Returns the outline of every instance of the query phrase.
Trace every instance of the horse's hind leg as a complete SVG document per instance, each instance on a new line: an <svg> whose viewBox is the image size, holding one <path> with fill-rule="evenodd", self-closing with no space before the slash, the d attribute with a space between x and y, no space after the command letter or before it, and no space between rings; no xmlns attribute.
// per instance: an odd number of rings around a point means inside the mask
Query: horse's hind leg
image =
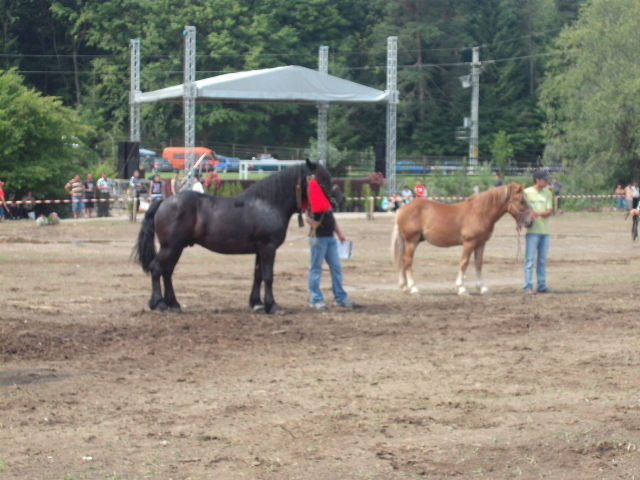
<svg viewBox="0 0 640 480"><path fill-rule="evenodd" d="M150 271L152 282L152 295L149 301L149 306L151 310L165 311L167 307L163 298L162 293L160 278L162 275L162 267L157 256L151 263L150 267Z"/></svg>
<svg viewBox="0 0 640 480"><path fill-rule="evenodd" d="M403 257L403 263L400 280L401 288L404 279L405 283L403 290L414 294L419 292L419 290L414 279L412 268L412 265L416 246L417 248L417 242L410 241L406 241L405 251Z"/></svg>
<svg viewBox="0 0 640 480"><path fill-rule="evenodd" d="M484 284L482 276L483 257L485 246L484 244L475 249L474 255L474 259L476 271L476 285L481 295L490 293L488 287Z"/></svg>
<svg viewBox="0 0 640 480"><path fill-rule="evenodd" d="M164 301L168 309L172 311L180 311L181 307L176 298L172 282L172 277L174 270L183 250L182 248L174 248L173 250L165 249L167 252L163 271L162 275L164 283Z"/></svg>
<svg viewBox="0 0 640 480"><path fill-rule="evenodd" d="M179 310L180 306L176 300L172 284L171 277L176 264L181 254L182 249L172 251L168 246L161 246L160 250L152 262L150 269L152 280L152 296L149 302L149 307L153 310L165 311L169 308L173 310ZM165 294L163 298L160 280L161 276L164 282Z"/></svg>
<svg viewBox="0 0 640 480"><path fill-rule="evenodd" d="M275 260L275 248L270 247L266 247L261 249L259 254L262 277L265 289L264 292L264 302L265 312L269 314L280 312L281 308L275 301L273 294L273 268Z"/></svg>

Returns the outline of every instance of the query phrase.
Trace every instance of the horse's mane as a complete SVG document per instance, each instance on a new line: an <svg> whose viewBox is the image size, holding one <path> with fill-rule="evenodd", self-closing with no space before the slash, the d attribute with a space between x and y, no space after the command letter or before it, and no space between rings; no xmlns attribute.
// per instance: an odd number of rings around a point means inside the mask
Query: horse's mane
<svg viewBox="0 0 640 480"><path fill-rule="evenodd" d="M474 195L467 200L471 204L470 207L477 211L486 212L505 204L508 200L509 196L509 184L492 188L487 191Z"/></svg>
<svg viewBox="0 0 640 480"><path fill-rule="evenodd" d="M283 197L296 199L291 196L293 191L300 180L300 178L304 179L311 174L309 168L304 163L289 167L279 173L273 174L255 183L241 193L239 196L246 197L257 197L273 203L281 203Z"/></svg>

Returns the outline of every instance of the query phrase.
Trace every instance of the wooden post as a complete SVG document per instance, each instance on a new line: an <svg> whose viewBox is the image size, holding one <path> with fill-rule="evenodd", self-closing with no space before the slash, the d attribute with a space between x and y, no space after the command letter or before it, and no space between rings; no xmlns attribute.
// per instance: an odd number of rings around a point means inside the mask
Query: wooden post
<svg viewBox="0 0 640 480"><path fill-rule="evenodd" d="M368 197L366 202L367 204L367 220L371 220L370 221L374 220L374 206L375 200L374 202L374 197Z"/></svg>

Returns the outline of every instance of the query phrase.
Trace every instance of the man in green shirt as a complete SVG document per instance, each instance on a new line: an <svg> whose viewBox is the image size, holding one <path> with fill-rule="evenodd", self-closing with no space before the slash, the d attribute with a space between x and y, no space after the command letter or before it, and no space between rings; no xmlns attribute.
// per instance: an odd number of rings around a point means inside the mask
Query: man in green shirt
<svg viewBox="0 0 640 480"><path fill-rule="evenodd" d="M526 249L524 269L525 277L524 292L533 295L533 268L537 254L536 272L538 293L553 293L546 285L546 268L550 239L549 217L553 214L553 204L552 193L547 188L551 179L549 172L542 168L534 173L535 185L525 189L526 199L533 211L532 217L534 221L532 225L528 230L526 236Z"/></svg>

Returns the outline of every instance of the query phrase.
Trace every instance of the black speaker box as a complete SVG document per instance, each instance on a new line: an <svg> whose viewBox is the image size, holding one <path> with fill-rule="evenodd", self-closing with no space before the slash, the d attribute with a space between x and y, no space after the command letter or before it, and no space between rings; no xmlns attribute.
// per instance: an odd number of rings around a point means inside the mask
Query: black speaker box
<svg viewBox="0 0 640 480"><path fill-rule="evenodd" d="M386 142L377 142L374 147L375 159L375 172L381 172L386 176Z"/></svg>
<svg viewBox="0 0 640 480"><path fill-rule="evenodd" d="M139 169L139 142L118 142L118 178L124 179L128 179L132 176L134 171Z"/></svg>

